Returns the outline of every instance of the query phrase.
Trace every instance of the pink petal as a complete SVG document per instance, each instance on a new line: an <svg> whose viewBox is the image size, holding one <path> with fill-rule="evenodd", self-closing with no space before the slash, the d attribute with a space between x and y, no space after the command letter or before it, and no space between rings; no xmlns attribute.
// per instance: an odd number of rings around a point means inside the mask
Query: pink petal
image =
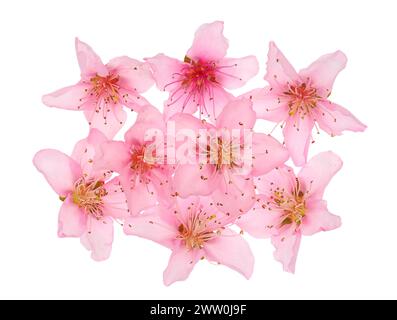
<svg viewBox="0 0 397 320"><path fill-rule="evenodd" d="M169 123L171 121L175 123L175 132L177 135L180 130L181 134L186 130L192 131L196 134L198 134L199 130L202 129L212 128L212 126L193 116L189 114L183 113L177 113L169 119Z"/></svg>
<svg viewBox="0 0 397 320"><path fill-rule="evenodd" d="M164 271L163 276L164 285L168 286L177 281L182 281L187 279L193 269L195 265L201 257L201 250L188 250L183 246L174 249L172 253L167 267Z"/></svg>
<svg viewBox="0 0 397 320"><path fill-rule="evenodd" d="M217 71L216 78L219 83L224 87L230 89L235 89L240 87L244 85L249 80L257 74L259 70L259 66L257 58L254 56L248 56L241 58L226 58L221 60L217 65Z"/></svg>
<svg viewBox="0 0 397 320"><path fill-rule="evenodd" d="M192 46L187 53L188 57L194 60L202 59L208 61L215 61L223 58L226 54L228 47L228 41L223 35L223 29L224 27L223 22L215 21L216 22L204 24L196 31L194 40Z"/></svg>
<svg viewBox="0 0 397 320"><path fill-rule="evenodd" d="M236 129L252 129L255 123L256 119L256 114L253 110L251 101L247 99L240 99L229 102L225 107L219 116L216 123L217 128Z"/></svg>
<svg viewBox="0 0 397 320"><path fill-rule="evenodd" d="M97 161L98 161L97 167L100 168L114 171L119 173L123 171L129 165L130 161L130 154L129 149L125 143L121 141L108 141L101 144L101 148L100 157Z"/></svg>
<svg viewBox="0 0 397 320"><path fill-rule="evenodd" d="M323 231L327 231L335 229L341 226L341 219L340 217L330 213L327 208L327 204L326 201L321 201L311 202L307 209L307 213L302 222L300 229L303 235L312 235L318 232Z"/></svg>
<svg viewBox="0 0 397 320"><path fill-rule="evenodd" d="M111 181L107 182L104 186L108 194L103 198L103 212L107 215L117 219L122 219L129 215L128 207L126 197L124 193L124 189L122 187L118 177L111 179Z"/></svg>
<svg viewBox="0 0 397 320"><path fill-rule="evenodd" d="M79 208L76 204L73 203L69 196L64 201L59 212L58 225L58 237L80 237L86 230L87 216L83 210Z"/></svg>
<svg viewBox="0 0 397 320"><path fill-rule="evenodd" d="M175 192L173 190L172 181L172 177L173 169L166 165L160 166L151 170L149 177L152 187L155 191L158 202L168 207L170 205L174 202L174 196Z"/></svg>
<svg viewBox="0 0 397 320"><path fill-rule="evenodd" d="M253 144L252 148L253 158L253 167L251 173L253 176L257 176L262 175L272 170L276 167L281 166L284 162L288 160L289 156L288 151L275 139L269 135L264 134L260 133L253 133L253 137L252 140Z"/></svg>
<svg viewBox="0 0 397 320"><path fill-rule="evenodd" d="M290 154L292 160L296 166L301 166L305 164L307 159L308 150L311 142L311 134L314 124L313 120L306 116L303 120L297 113L296 115L287 119L283 132L286 146Z"/></svg>
<svg viewBox="0 0 397 320"><path fill-rule="evenodd" d="M197 101L193 98L194 93L185 89L179 88L174 91L170 91L169 99L164 102L164 116L166 120L167 120L176 114L181 112L190 114L194 114L198 109L198 105ZM209 95L206 92L205 95Z"/></svg>
<svg viewBox="0 0 397 320"><path fill-rule="evenodd" d="M133 235L148 239L158 243L169 248L173 248L174 244L177 239L178 232L175 226L169 224L160 217L160 215L169 214L171 213L159 212L165 210L161 207L156 206L151 208L147 210L142 214L129 217L125 219L124 226L124 232L128 235Z"/></svg>
<svg viewBox="0 0 397 320"><path fill-rule="evenodd" d="M133 144L144 144L148 142L149 135L160 134L165 131L165 124L163 118L163 116L158 109L148 104L142 111L138 113L138 116L134 124L125 134L125 140L128 145Z"/></svg>
<svg viewBox="0 0 397 320"><path fill-rule="evenodd" d="M200 134L201 129L203 133L205 129L211 129L215 131L215 128L211 125L189 114L181 113L177 113L167 121L167 148L169 148L169 153L172 157L167 158L169 164L180 163L181 165L197 163L197 159L196 144L198 143L197 138Z"/></svg>
<svg viewBox="0 0 397 320"><path fill-rule="evenodd" d="M282 263L284 271L288 272L293 273L295 272L295 268L297 256L300 244L301 234L297 232L290 232L290 234L280 235L272 238L272 243L276 249L274 253L274 258L278 261Z"/></svg>
<svg viewBox="0 0 397 320"><path fill-rule="evenodd" d="M127 107L132 111L139 112L143 111L148 104L149 106L149 104L148 100L147 100L136 91L128 90L129 89L120 88L119 93L120 99L121 99L120 103Z"/></svg>
<svg viewBox="0 0 397 320"><path fill-rule="evenodd" d="M268 238L276 233L277 234L276 226L279 224L279 220L280 218L277 212L268 210L261 207L261 205L255 205L251 210L237 219L236 223L244 232L248 232L252 236L258 238ZM262 202L259 203L262 204Z"/></svg>
<svg viewBox="0 0 397 320"><path fill-rule="evenodd" d="M267 66L267 72L265 76L265 80L269 82L271 86L277 88L281 86L285 86L289 82L291 83L300 78L299 77L296 71L278 48L274 42L269 42L269 48Z"/></svg>
<svg viewBox="0 0 397 320"><path fill-rule="evenodd" d="M108 69L112 71L119 76L119 80L118 84L123 88L140 93L147 91L153 84L154 82L150 68L147 63L141 62L126 56L111 59L107 65Z"/></svg>
<svg viewBox="0 0 397 320"><path fill-rule="evenodd" d="M90 216L87 222L87 231L83 234L81 238L81 242L86 248L86 249L91 251L91 259L98 261L102 261L108 259L111 253L113 240L113 220L109 217L104 217L99 220L95 218Z"/></svg>
<svg viewBox="0 0 397 320"><path fill-rule="evenodd" d="M263 194L269 197L273 195L274 187L283 187L288 190L293 188L295 185L295 175L293 169L285 165L283 165L271 171L265 175L255 179L255 183L256 187L260 194Z"/></svg>
<svg viewBox="0 0 397 320"><path fill-rule="evenodd" d="M209 120L213 122L217 122L216 121L227 104L235 99L233 95L229 93L220 86L219 85L215 85L210 88L210 93L205 95L204 115L209 117Z"/></svg>
<svg viewBox="0 0 397 320"><path fill-rule="evenodd" d="M263 89L255 89L239 97L246 98L251 100L253 104L253 109L256 113L257 117L263 119L278 123L283 122L288 116L288 106L287 101L283 101L270 87L267 87Z"/></svg>
<svg viewBox="0 0 397 320"><path fill-rule="evenodd" d="M119 178L121 183L123 187L124 192L127 199L129 209L131 214L136 214L147 208L154 206L158 203L157 194L155 189L151 183L146 183L141 177L133 175L130 173L126 174L122 172Z"/></svg>
<svg viewBox="0 0 397 320"><path fill-rule="evenodd" d="M334 152L329 151L327 152L323 152L318 154L309 160L307 164L302 168L298 175L299 180L304 184L309 191L309 194L312 199L322 199L323 194L325 189L329 182L332 178L341 168L343 164L342 160Z"/></svg>
<svg viewBox="0 0 397 320"><path fill-rule="evenodd" d="M88 122L89 122L90 128L95 128L103 132L107 138L112 139L117 133L125 123L127 117L126 113L122 108L121 104L114 104L106 105L104 102L99 105L94 104L84 110L84 113Z"/></svg>
<svg viewBox="0 0 397 320"><path fill-rule="evenodd" d="M183 63L176 59L168 57L163 54L159 54L154 57L145 59L151 68L153 72L153 76L157 86L160 90L169 91L173 91L177 87L179 87L180 83L176 83L172 84L173 81L177 80L174 78L175 74L180 72L183 65Z"/></svg>
<svg viewBox="0 0 397 320"><path fill-rule="evenodd" d="M240 273L248 279L251 277L253 271L254 261L254 257L248 244L241 235L238 234L227 228L226 230L222 231L222 235L218 236L205 244L204 249L207 259L224 265Z"/></svg>
<svg viewBox="0 0 397 320"><path fill-rule="evenodd" d="M218 188L214 191L212 196L214 200L219 206L220 210L233 216L237 216L248 211L253 205L255 201L255 191L253 182L251 178L247 178L243 176L233 175L229 172L230 173L225 173L224 179L222 179L220 184Z"/></svg>
<svg viewBox="0 0 397 320"><path fill-rule="evenodd" d="M85 78L95 76L96 74L100 76L105 76L109 73L107 69L99 57L93 50L90 46L76 38L75 41L76 52L81 72L82 78Z"/></svg>
<svg viewBox="0 0 397 320"><path fill-rule="evenodd" d="M187 89L178 88L170 93L169 99L164 104L164 111L165 119L168 119L174 115L181 112L185 113L194 114L197 110L199 108L204 116L208 117L213 123L221 112L226 104L234 98L231 94L227 92L219 85L214 85L208 87L201 95L194 91Z"/></svg>
<svg viewBox="0 0 397 320"><path fill-rule="evenodd" d="M339 72L345 68L347 62L347 58L344 53L340 51L336 51L336 52L324 55L314 62L308 67L300 71L299 74L302 78L310 78L314 87L323 89L325 93L329 94L331 92L334 81Z"/></svg>
<svg viewBox="0 0 397 320"><path fill-rule="evenodd" d="M43 96L42 101L46 106L74 110L79 110L80 108L84 109L84 105L88 99L86 90L90 89L90 85L80 82L75 85L63 88L52 93Z"/></svg>
<svg viewBox="0 0 397 320"><path fill-rule="evenodd" d="M67 196L73 188L74 184L78 178L80 178L82 174L81 169L77 163L71 158L65 154L59 151L51 149L40 150L34 157L33 163L39 171L43 174L47 181L56 193L61 196Z"/></svg>
<svg viewBox="0 0 397 320"><path fill-rule="evenodd" d="M211 165L205 165L201 166L198 164L184 164L177 167L173 181L174 190L182 197L185 198L191 195L208 195L212 193L219 183L220 175L214 172L215 168Z"/></svg>
<svg viewBox="0 0 397 320"><path fill-rule="evenodd" d="M316 113L316 119L321 129L325 131L332 136L337 135L341 135L343 131L347 130L356 132L359 131L364 131L367 127L362 123L352 114L344 108L336 104L329 101L319 101L317 107L319 107L315 109Z"/></svg>
<svg viewBox="0 0 397 320"><path fill-rule="evenodd" d="M91 177L96 177L105 173L103 172L93 172L94 160L100 152L100 148L101 144L107 141L106 137L103 133L96 129L91 129L89 134L87 138L80 140L75 146L71 156L80 166L82 170L84 175Z"/></svg>

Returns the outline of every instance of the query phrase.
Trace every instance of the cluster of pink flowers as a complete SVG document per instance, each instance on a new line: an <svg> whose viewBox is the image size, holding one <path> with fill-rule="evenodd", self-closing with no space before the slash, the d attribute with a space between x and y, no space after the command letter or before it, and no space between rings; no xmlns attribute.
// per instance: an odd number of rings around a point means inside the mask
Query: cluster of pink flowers
<svg viewBox="0 0 397 320"><path fill-rule="evenodd" d="M111 254L114 221L122 226L125 233L149 239L171 249L172 253L164 275L164 283L168 285L187 278L197 262L204 259L230 267L249 278L253 272L254 257L243 235L243 230L256 238L270 238L275 248L274 256L283 266L285 271L294 272L301 236L334 229L341 225L340 217L329 213L323 195L325 187L342 165L341 159L331 151L320 153L307 161L308 150L312 140L312 131L320 129L333 136L342 134L344 130L363 131L366 127L346 109L329 100L334 80L346 64L346 56L339 51L322 56L307 68L297 72L274 43L270 43L265 78L268 85L236 97L227 90L241 87L259 72L257 57L227 58L228 41L223 35L223 22L203 24L196 32L193 43L181 61L162 54L139 61L123 55L104 64L90 46L76 39L76 50L82 78L76 84L43 96L43 103L48 106L84 112L90 128L88 137L78 142L70 156L53 149L40 150L32 161L62 201L57 234L61 237L79 237L84 247L91 251L91 257L98 261L107 259ZM257 118L275 122L283 128L284 142L280 143L270 135L253 130ZM155 83L158 89L169 92L162 112L141 95ZM123 141L113 141L114 137L124 124L127 116L124 107L137 112L136 122L126 133ZM284 163L289 159L301 170L297 174Z"/></svg>

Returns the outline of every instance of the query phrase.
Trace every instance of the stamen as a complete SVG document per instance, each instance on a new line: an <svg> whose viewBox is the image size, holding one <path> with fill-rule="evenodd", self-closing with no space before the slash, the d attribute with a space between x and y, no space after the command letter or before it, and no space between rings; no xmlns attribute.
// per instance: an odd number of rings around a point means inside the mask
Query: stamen
<svg viewBox="0 0 397 320"><path fill-rule="evenodd" d="M270 197L274 206L282 211L281 220L279 225L279 229L280 228L286 225L295 224L297 228L300 226L306 214L306 210L305 193L301 188L300 181L296 178L294 187L289 194L284 188L276 187Z"/></svg>
<svg viewBox="0 0 397 320"><path fill-rule="evenodd" d="M97 219L101 219L104 215L102 210L104 204L102 198L108 194L104 186L104 181L98 180L90 181L86 181L84 177L83 177L76 181L72 195L72 201L81 208L85 210L86 213L91 215Z"/></svg>
<svg viewBox="0 0 397 320"><path fill-rule="evenodd" d="M217 79L219 75L230 77L242 81L242 79L232 74L223 71L224 69L237 67L237 64L221 66L217 65L214 61L210 61L194 60L187 56L184 59L184 64L180 72L177 72L172 75L172 81L164 86L164 91L170 86L176 85L171 92L168 105L168 106L172 106L184 96L185 97L182 104L182 112L191 101L196 102L200 115L205 114L209 115L205 105L206 97L214 101L213 86L219 86ZM183 94L176 99L174 99L176 93L181 91L183 89ZM213 113L215 108L213 106Z"/></svg>

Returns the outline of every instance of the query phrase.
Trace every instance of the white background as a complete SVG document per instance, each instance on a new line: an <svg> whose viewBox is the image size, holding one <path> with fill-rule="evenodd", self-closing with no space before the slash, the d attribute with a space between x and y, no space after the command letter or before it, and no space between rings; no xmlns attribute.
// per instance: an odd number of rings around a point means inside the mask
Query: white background
<svg viewBox="0 0 397 320"><path fill-rule="evenodd" d="M0 169L0 298L128 298L207 299L330 298L397 298L397 212L396 208L397 176L396 172L397 68L397 25L395 1L212 1L51 1L0 1L0 124L1 138ZM299 70L321 55L341 48L349 58L348 66L338 77L334 87L332 99L350 110L368 126L366 133L349 133L333 139L321 133L309 154L332 149L344 159L344 167L331 183L325 194L331 211L342 216L343 224L339 230L303 238L295 275L284 273L280 264L273 260L271 242L247 237L256 258L254 274L249 281L226 267L212 265L205 261L199 263L187 281L164 288L162 281L162 272L168 262L169 250L147 240L124 236L118 227L111 258L101 264L93 261L77 239L58 239L56 235L59 200L32 164L32 156L41 148L56 148L69 153L75 142L88 133L83 113L49 108L41 104L41 95L76 82L80 77L74 50L74 36L92 45L105 62L118 55L127 55L139 59L162 52L181 59L191 44L194 32L200 24L216 20L225 20L225 35L230 40L229 57L256 54L261 64L260 74L243 89L234 93L266 85L263 79L268 43L272 39ZM154 104L160 107L165 95L153 89L146 95ZM129 124L133 123L134 115L129 113Z"/></svg>

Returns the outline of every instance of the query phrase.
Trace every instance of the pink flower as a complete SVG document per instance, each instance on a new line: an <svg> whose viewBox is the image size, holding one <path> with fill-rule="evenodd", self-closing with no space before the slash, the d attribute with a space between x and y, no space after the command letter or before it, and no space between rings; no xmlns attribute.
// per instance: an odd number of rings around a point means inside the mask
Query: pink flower
<svg viewBox="0 0 397 320"><path fill-rule="evenodd" d="M258 179L256 185L260 195L256 205L251 211L240 217L237 223L241 228L255 237L262 238L271 237L272 242L276 249L274 253L274 258L282 263L285 271L294 273L296 260L302 235L311 235L320 231L328 231L337 228L341 225L340 217L334 215L328 212L327 203L323 199L324 190L331 179L340 169L342 165L341 159L335 154L331 152L324 152L313 157L301 170L297 177L291 168L285 166L274 170Z"/></svg>
<svg viewBox="0 0 397 320"><path fill-rule="evenodd" d="M44 176L52 188L63 202L59 214L58 237L80 237L82 243L88 250L92 251L91 257L98 261L106 259L110 256L113 239L113 219L122 219L128 214L125 197L117 178L108 181L110 177L109 171L95 171L93 162L100 143L106 142L106 138L99 130L91 129L89 137L77 143L71 157L59 151L51 149L40 150L35 156L33 162L36 167Z"/></svg>
<svg viewBox="0 0 397 320"><path fill-rule="evenodd" d="M121 106L125 106L139 112L147 102L140 94L152 86L153 82L151 72L146 64L125 56L114 58L108 64L104 65L101 60L93 50L86 43L79 41L76 37L76 51L81 73L81 79L77 84L59 90L47 95L43 96L43 103L48 106L72 110L83 110L88 122L92 128L96 128L102 131L110 139L120 130L126 119L126 113Z"/></svg>
<svg viewBox="0 0 397 320"><path fill-rule="evenodd" d="M234 97L223 88L232 89L241 87L258 72L258 62L254 56L248 56L241 58L225 58L228 46L228 41L223 35L223 22L216 21L212 23L202 25L196 32L192 47L188 51L183 62L160 54L152 58L146 59L152 68L154 78L159 89L170 92L169 97L164 106L164 112L167 119L178 112L195 113L199 109L200 115L207 115L214 120L219 114L227 102Z"/></svg>
<svg viewBox="0 0 397 320"><path fill-rule="evenodd" d="M158 203L158 201L169 201L171 197L170 181L173 168L164 164L164 140L156 141L156 134L164 138L165 124L162 114L152 106L148 105L139 113L135 124L125 133L125 141L108 141L101 145L102 153L99 162L101 168L108 168L120 174L119 179L123 188L128 201L129 209L131 214L135 214L146 208L150 207ZM153 137L148 135L153 133Z"/></svg>
<svg viewBox="0 0 397 320"><path fill-rule="evenodd" d="M246 241L237 233L228 228L229 218L219 211L209 197L190 197L186 199L177 198L173 207L164 207L158 206L148 209L141 215L129 217L125 220L124 230L127 235L136 235L156 242L171 249L172 253L167 267L163 274L164 284L169 285L177 281L185 280L189 275L197 262L201 259L206 259L229 267L239 272L247 278L251 276L253 270L254 258Z"/></svg>
<svg viewBox="0 0 397 320"><path fill-rule="evenodd" d="M278 123L282 123L286 146L290 153L292 159L297 166L301 166L306 162L309 145L312 140L312 130L314 126L319 134L318 126L332 136L341 135L344 130L357 131L364 131L366 127L346 109L328 100L335 79L339 72L345 67L347 60L346 56L340 51L325 55L321 57L307 68L297 73L275 44L271 41L268 54L267 71L265 78L271 85L263 89L257 89L244 95L246 97L251 97L258 117Z"/></svg>
<svg viewBox="0 0 397 320"><path fill-rule="evenodd" d="M195 132L197 137L201 136L201 130L207 130L209 138L197 140L197 152L193 154L190 162L177 164L173 183L175 192L183 198L193 195L202 195L207 196L211 195L214 201L221 210L227 213L234 211L245 212L250 209L255 200L255 191L252 177L265 174L276 167L283 164L288 158L288 152L278 141L268 135L252 132L256 119L256 115L252 108L252 104L247 98L230 102L223 110L216 121L216 125L212 125L187 114L177 114L170 119L176 122L176 131L187 128ZM251 135L252 141L246 140ZM238 135L232 134L234 130Z"/></svg>

